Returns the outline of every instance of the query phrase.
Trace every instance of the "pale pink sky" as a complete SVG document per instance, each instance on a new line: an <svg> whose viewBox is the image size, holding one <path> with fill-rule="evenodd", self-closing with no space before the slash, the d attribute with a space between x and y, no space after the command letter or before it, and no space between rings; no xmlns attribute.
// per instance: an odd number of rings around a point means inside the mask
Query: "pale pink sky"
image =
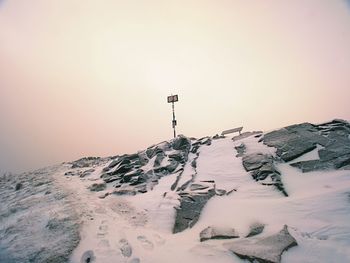
<svg viewBox="0 0 350 263"><path fill-rule="evenodd" d="M24 170L90 155L103 156L135 152L155 143L171 138L171 107L166 102L166 95L179 94L179 101L176 105L179 133L196 137L211 135L236 126L244 126L245 130L267 130L302 121L320 122L335 118L350 119L350 7L345 0L267 0L263 1L203 0L166 1L162 0L135 1L53 0L0 0L0 170Z"/></svg>

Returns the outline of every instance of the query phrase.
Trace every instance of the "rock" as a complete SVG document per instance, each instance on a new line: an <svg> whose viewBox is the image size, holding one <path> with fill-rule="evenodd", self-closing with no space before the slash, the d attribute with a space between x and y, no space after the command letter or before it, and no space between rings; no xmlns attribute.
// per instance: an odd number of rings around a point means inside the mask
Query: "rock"
<svg viewBox="0 0 350 263"><path fill-rule="evenodd" d="M109 192L105 192L107 193L104 193L98 196L100 199L104 199L105 198L109 195L111 194Z"/></svg>
<svg viewBox="0 0 350 263"><path fill-rule="evenodd" d="M250 226L250 227L248 235L245 237L250 237L255 236L263 232L265 225L260 223L255 223L251 225Z"/></svg>
<svg viewBox="0 0 350 263"><path fill-rule="evenodd" d="M121 189L119 190L113 191L112 194L117 195L136 195L136 191L133 189Z"/></svg>
<svg viewBox="0 0 350 263"><path fill-rule="evenodd" d="M15 189L17 191L23 188L23 184L19 182L19 183L16 184Z"/></svg>
<svg viewBox="0 0 350 263"><path fill-rule="evenodd" d="M235 148L238 154L237 153L236 157L242 157L246 151L246 147L245 144L241 143L239 146L235 146Z"/></svg>
<svg viewBox="0 0 350 263"><path fill-rule="evenodd" d="M272 157L264 154L258 153L253 153L255 154L245 155L242 160L243 164L243 165L246 171L250 171L255 170L260 168L265 164L271 163Z"/></svg>
<svg viewBox="0 0 350 263"><path fill-rule="evenodd" d="M197 161L198 160L194 159L193 160L191 163L191 167L196 169L197 167Z"/></svg>
<svg viewBox="0 0 350 263"><path fill-rule="evenodd" d="M233 228L227 228L221 227L209 226L200 232L200 242L202 242L211 239L225 239L238 238L239 236Z"/></svg>
<svg viewBox="0 0 350 263"><path fill-rule="evenodd" d="M96 171L94 170L96 169L89 169L84 171L78 176L82 177L82 178L87 176Z"/></svg>
<svg viewBox="0 0 350 263"><path fill-rule="evenodd" d="M156 157L155 161L154 162L154 167L159 167L165 157L165 156L164 152L161 152L157 154Z"/></svg>
<svg viewBox="0 0 350 263"><path fill-rule="evenodd" d="M72 165L71 167L72 169L77 168L81 168L90 167L94 165L96 165L100 163L101 159L100 157L85 157L71 163Z"/></svg>
<svg viewBox="0 0 350 263"><path fill-rule="evenodd" d="M332 122L316 125L306 123L289 126L282 129L265 134L261 140L267 145L277 148L277 155L284 161L290 161L310 151L315 149L317 144L322 146L325 148L317 150L321 159L316 160L294 163L292 165L301 169L305 172L328 169L339 169L346 166L350 163L350 142L349 138L350 132L350 125L348 122L341 120L333 120Z"/></svg>
<svg viewBox="0 0 350 263"><path fill-rule="evenodd" d="M71 171L67 171L67 173L66 171L64 175L67 176L74 176L77 174L75 172Z"/></svg>
<svg viewBox="0 0 350 263"><path fill-rule="evenodd" d="M288 195L285 189L281 180L281 175L274 165L274 158L270 155L259 153L253 153L255 154L244 155L242 159L243 165L246 171L250 171L253 178L257 181L261 181L263 185L270 185L274 186L286 196ZM271 181L266 182L267 178Z"/></svg>
<svg viewBox="0 0 350 263"><path fill-rule="evenodd" d="M246 259L252 262L256 261L258 262L275 263L279 263L281 260L281 256L283 252L292 247L297 245L297 243L293 236L291 236L286 225L285 225L281 231L276 234L267 237L261 238L256 237L254 238L249 238L240 240L225 244L228 249L242 259Z"/></svg>
<svg viewBox="0 0 350 263"><path fill-rule="evenodd" d="M89 251L84 252L81 258L80 263L90 263L95 262L95 258L96 259L92 250L87 250Z"/></svg>
<svg viewBox="0 0 350 263"><path fill-rule="evenodd" d="M183 232L182 231L193 226L198 220L202 210L209 199L215 195L215 190L216 189L212 188L206 191L208 192L198 193L180 193L181 198L180 201L180 206L176 210L176 214L175 223L173 229L173 233Z"/></svg>
<svg viewBox="0 0 350 263"><path fill-rule="evenodd" d="M101 182L103 183L95 183L88 187L89 190L92 191L96 192L105 190L107 186L105 182Z"/></svg>
<svg viewBox="0 0 350 263"><path fill-rule="evenodd" d="M186 151L189 152L191 145L191 141L187 137L180 135L179 136L175 138L172 142L172 145L171 145L174 150Z"/></svg>
<svg viewBox="0 0 350 263"><path fill-rule="evenodd" d="M228 192L224 189L216 189L216 195L221 196L228 194L226 193Z"/></svg>
<svg viewBox="0 0 350 263"><path fill-rule="evenodd" d="M191 184L190 187L190 191L198 191L207 189L210 187L207 185L198 184L194 183L196 184Z"/></svg>

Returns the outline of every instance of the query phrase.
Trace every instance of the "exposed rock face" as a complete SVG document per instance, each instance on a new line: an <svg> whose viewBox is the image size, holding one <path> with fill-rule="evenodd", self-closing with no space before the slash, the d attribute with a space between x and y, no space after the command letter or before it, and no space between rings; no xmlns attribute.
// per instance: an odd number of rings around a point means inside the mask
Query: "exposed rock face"
<svg viewBox="0 0 350 263"><path fill-rule="evenodd" d="M183 232L182 231L193 226L198 220L200 215L203 208L210 198L212 198L215 194L215 190L213 186L212 188L208 189L204 192L183 192L179 194L181 196L180 203L180 207L176 209L176 215L175 224L173 229L173 233Z"/></svg>
<svg viewBox="0 0 350 263"><path fill-rule="evenodd" d="M242 159L243 165L246 171L250 172L252 176L255 180L260 182L265 185L273 185L286 196L288 195L284 188L283 184L281 180L281 175L274 165L274 158L270 155L258 153L248 155L244 155Z"/></svg>
<svg viewBox="0 0 350 263"><path fill-rule="evenodd" d="M85 157L70 163L72 164L71 168L79 168L92 167L92 166L100 164L100 161L103 159L99 157Z"/></svg>
<svg viewBox="0 0 350 263"><path fill-rule="evenodd" d="M243 144L239 144L241 145L235 147L235 148L238 153L236 156L237 157L242 157L246 151L246 147L245 144L241 143Z"/></svg>
<svg viewBox="0 0 350 263"><path fill-rule="evenodd" d="M318 150L319 160L312 160L293 163L290 165L302 169L303 172L328 169L350 169L350 141L349 137L350 133L350 125L348 122L341 120L333 120L332 122L316 125L306 123L290 126L265 134L261 140L267 145L277 148L277 156L281 158L284 161L291 161L305 153L315 149L318 144L323 148Z"/></svg>
<svg viewBox="0 0 350 263"><path fill-rule="evenodd" d="M249 260L250 262L271 263L279 263L281 260L281 256L283 252L292 247L297 245L297 243L293 236L291 236L286 225L281 231L276 234L267 237L261 238L248 238L232 242L225 245L229 250L241 258Z"/></svg>
<svg viewBox="0 0 350 263"><path fill-rule="evenodd" d="M235 229L231 228L218 227L212 226L210 226L200 232L200 241L202 242L211 239L228 239L237 238L239 237L238 233L236 233Z"/></svg>
<svg viewBox="0 0 350 263"><path fill-rule="evenodd" d="M163 176L175 173L181 172L188 159L188 155L191 148L191 140L184 136L179 136L173 140L174 141L161 143L136 154L126 155L120 156L103 169L103 173L101 177L106 183L115 182L115 187L119 189L113 193L119 195L144 193L153 188ZM150 162L154 164L147 166L147 170L143 167Z"/></svg>

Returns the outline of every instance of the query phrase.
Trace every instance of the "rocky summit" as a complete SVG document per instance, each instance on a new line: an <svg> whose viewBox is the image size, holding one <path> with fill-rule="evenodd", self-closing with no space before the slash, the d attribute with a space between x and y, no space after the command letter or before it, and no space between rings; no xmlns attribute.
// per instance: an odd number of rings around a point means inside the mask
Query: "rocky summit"
<svg viewBox="0 0 350 263"><path fill-rule="evenodd" d="M136 153L107 157L89 157L22 174L3 174L0 179L0 263L67 262L78 263L103 262L223 262L350 262L348 246L350 242L350 124L346 121L337 119L323 124L302 123L267 132L247 132L200 138L192 138L181 135L172 140L159 143Z"/></svg>

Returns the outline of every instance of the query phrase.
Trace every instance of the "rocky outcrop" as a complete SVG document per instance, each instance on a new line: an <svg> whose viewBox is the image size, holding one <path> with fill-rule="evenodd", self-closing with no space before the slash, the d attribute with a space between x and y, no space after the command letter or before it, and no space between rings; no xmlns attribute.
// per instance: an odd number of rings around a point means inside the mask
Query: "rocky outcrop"
<svg viewBox="0 0 350 263"><path fill-rule="evenodd" d="M250 172L255 181L259 181L264 185L270 185L274 186L286 196L288 195L285 189L281 180L281 174L277 169L274 164L274 160L273 156L265 154L259 153L253 153L255 154L244 155L242 159L243 166L247 172Z"/></svg>
<svg viewBox="0 0 350 263"><path fill-rule="evenodd" d="M200 242L201 242L212 239L228 239L239 238L239 236L235 229L231 228L219 227L213 226L209 226L200 232Z"/></svg>
<svg viewBox="0 0 350 263"><path fill-rule="evenodd" d="M170 142L164 142L154 146L150 147L144 151L134 154L120 156L110 162L103 170L101 177L106 183L114 182L114 187L118 189L112 193L119 195L128 194L126 195L144 193L152 189L158 183L159 179L170 174L181 173L185 164L186 164L191 147L191 140L184 136L179 136ZM149 165L148 166L149 162L154 162Z"/></svg>
<svg viewBox="0 0 350 263"><path fill-rule="evenodd" d="M78 160L71 162L71 168L73 169L78 168L82 168L91 167L95 165L99 165L101 163L102 159L103 158L97 157L85 157Z"/></svg>
<svg viewBox="0 0 350 263"><path fill-rule="evenodd" d="M249 260L250 262L271 263L279 263L281 260L281 256L283 252L292 247L297 245L297 243L293 236L291 236L286 225L285 225L281 231L276 234L267 237L261 238L248 238L240 240L225 244L226 247L240 258Z"/></svg>
<svg viewBox="0 0 350 263"><path fill-rule="evenodd" d="M334 120L330 122L317 125L306 123L289 126L266 134L261 139L266 145L277 148L276 155L282 160L286 162L291 161L304 154L312 150L316 149L317 145L321 145L318 151L319 159L315 160L302 161L293 163L291 165L300 169L304 172L308 172L317 170L342 169L350 169L350 125L348 122L341 120Z"/></svg>
<svg viewBox="0 0 350 263"><path fill-rule="evenodd" d="M188 228L191 228L198 220L202 210L210 198L212 198L215 194L215 187L213 186L209 188L198 192L183 192L179 193L180 199L180 206L176 210L176 215L175 222L173 230L173 233L181 232Z"/></svg>

